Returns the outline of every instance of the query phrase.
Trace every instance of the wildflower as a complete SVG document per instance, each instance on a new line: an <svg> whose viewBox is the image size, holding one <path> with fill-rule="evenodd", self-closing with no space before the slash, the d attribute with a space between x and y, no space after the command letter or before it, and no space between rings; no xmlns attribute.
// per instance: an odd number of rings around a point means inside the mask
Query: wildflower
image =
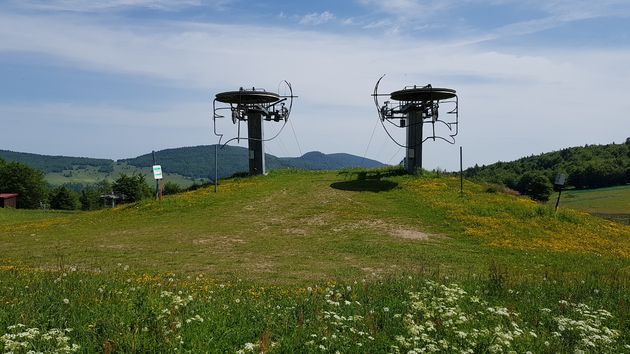
<svg viewBox="0 0 630 354"><path fill-rule="evenodd" d="M70 301L68 300L70 299L64 298L63 301L64 304L69 304Z"/></svg>
<svg viewBox="0 0 630 354"><path fill-rule="evenodd" d="M388 307L384 307L383 310L385 312L389 312L390 309Z"/></svg>

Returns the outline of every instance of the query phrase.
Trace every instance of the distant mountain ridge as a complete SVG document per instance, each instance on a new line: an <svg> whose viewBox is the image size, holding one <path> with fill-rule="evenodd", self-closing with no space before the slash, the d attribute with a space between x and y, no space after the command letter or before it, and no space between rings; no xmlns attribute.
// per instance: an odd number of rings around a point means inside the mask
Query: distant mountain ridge
<svg viewBox="0 0 630 354"><path fill-rule="evenodd" d="M147 169L153 165L152 153L149 153L132 158L116 160L81 157L55 156L0 150L0 158L9 161L17 161L42 171L46 174L54 174L58 177L62 174L79 171L89 170L92 177L96 172L102 174L93 178L105 178L121 170L130 171L135 167L141 172L147 174ZM214 178L215 154L214 145L203 145L199 146L174 148L156 151L156 162L161 165L166 174L176 174L190 180ZM277 157L266 153L266 162L268 170L288 168L311 170L336 170L346 168L377 168L387 166L378 161L344 153L325 154L317 151L307 153L300 157ZM248 170L248 152L247 148L236 146L226 146L218 150L218 174L220 178L227 177L239 172L244 172Z"/></svg>
<svg viewBox="0 0 630 354"><path fill-rule="evenodd" d="M36 154L32 153L16 152L8 150L0 150L0 158L1 158L7 161L14 161L22 163L46 173L59 172L72 169L76 166L88 166L95 167L104 172L112 170L112 167L115 161L110 159L104 159L81 157L57 156Z"/></svg>
<svg viewBox="0 0 630 354"><path fill-rule="evenodd" d="M215 152L215 145L202 145L200 146L167 149L156 152L156 160L168 171L192 178L214 178ZM304 154L300 157L277 157L266 153L266 165L269 170L287 168L292 168L310 170L334 170L346 168L376 168L388 166L378 161L344 153L324 154L317 151ZM218 149L219 167L219 177L226 177L238 172L248 171L248 148L233 146L226 146ZM132 159L123 159L117 161L138 167L150 167L153 163L152 154L145 154Z"/></svg>

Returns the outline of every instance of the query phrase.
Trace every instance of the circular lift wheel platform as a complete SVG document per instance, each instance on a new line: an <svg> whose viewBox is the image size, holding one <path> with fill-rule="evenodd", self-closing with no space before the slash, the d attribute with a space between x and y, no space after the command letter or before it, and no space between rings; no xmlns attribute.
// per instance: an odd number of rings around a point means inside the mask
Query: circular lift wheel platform
<svg viewBox="0 0 630 354"><path fill-rule="evenodd" d="M394 100L408 102L417 102L436 101L448 99L452 98L456 96L456 91L452 89L444 88L422 87L415 87L412 88L395 91L390 94L391 99Z"/></svg>
<svg viewBox="0 0 630 354"><path fill-rule="evenodd" d="M215 96L216 100L223 103L234 104L243 104L247 105L252 104L266 104L273 103L280 100L280 96L275 93L263 91L249 90L240 90L238 91L230 91L219 93Z"/></svg>

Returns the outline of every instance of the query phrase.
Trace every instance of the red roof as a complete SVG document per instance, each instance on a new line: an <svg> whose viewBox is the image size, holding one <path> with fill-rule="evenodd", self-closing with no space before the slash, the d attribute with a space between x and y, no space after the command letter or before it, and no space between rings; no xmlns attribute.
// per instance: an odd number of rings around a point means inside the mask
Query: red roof
<svg viewBox="0 0 630 354"><path fill-rule="evenodd" d="M14 198L18 196L18 194L8 193L3 193L5 194L0 194L0 199L3 199Z"/></svg>

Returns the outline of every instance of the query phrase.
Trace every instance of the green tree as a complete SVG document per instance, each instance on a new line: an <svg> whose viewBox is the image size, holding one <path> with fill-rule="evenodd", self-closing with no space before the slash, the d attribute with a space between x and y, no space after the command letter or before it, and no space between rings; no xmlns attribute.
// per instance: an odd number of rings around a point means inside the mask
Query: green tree
<svg viewBox="0 0 630 354"><path fill-rule="evenodd" d="M520 193L528 196L534 200L541 201L548 201L550 196L553 191L553 187L548 177L546 177L543 173L539 172L528 172L523 174L518 182L517 189Z"/></svg>
<svg viewBox="0 0 630 354"><path fill-rule="evenodd" d="M100 196L104 194L108 194L112 192L112 188L110 183L106 180L103 180L94 184L90 184L84 187L81 191L81 195L79 199L81 206L81 210L91 210L100 209L104 206Z"/></svg>
<svg viewBox="0 0 630 354"><path fill-rule="evenodd" d="M152 194L151 188L147 184L144 175L138 173L130 176L123 174L111 185L114 192L123 194L125 201L134 202L138 201L151 196Z"/></svg>
<svg viewBox="0 0 630 354"><path fill-rule="evenodd" d="M64 186L62 186L53 190L50 195L50 206L52 209L67 210L74 210L79 208L79 202L77 194Z"/></svg>
<svg viewBox="0 0 630 354"><path fill-rule="evenodd" d="M5 162L0 159L0 193L18 193L17 204L17 208L40 208L40 202L45 201L47 193L47 185L44 179L42 172L31 168L21 163L15 162Z"/></svg>

